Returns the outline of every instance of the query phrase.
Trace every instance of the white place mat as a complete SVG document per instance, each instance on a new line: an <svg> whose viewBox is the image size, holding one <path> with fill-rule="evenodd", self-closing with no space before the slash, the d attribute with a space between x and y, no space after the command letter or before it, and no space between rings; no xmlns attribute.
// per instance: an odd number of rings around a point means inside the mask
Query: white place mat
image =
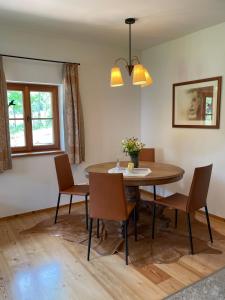
<svg viewBox="0 0 225 300"><path fill-rule="evenodd" d="M124 176L129 177L144 177L148 175L152 172L149 168L134 168L132 172L129 172L127 168L119 167L120 168L116 167L111 169L110 170L109 168L108 173L122 173Z"/></svg>

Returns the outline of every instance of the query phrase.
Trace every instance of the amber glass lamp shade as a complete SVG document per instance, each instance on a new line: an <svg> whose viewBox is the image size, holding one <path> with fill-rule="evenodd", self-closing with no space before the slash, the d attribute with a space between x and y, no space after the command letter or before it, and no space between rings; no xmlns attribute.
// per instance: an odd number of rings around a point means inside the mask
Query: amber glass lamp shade
<svg viewBox="0 0 225 300"><path fill-rule="evenodd" d="M115 87L124 85L124 83L120 69L120 68L115 66L115 68L114 66L111 70L111 87Z"/></svg>
<svg viewBox="0 0 225 300"><path fill-rule="evenodd" d="M145 83L142 85L140 86L143 87L150 86L153 82L153 81L149 73L146 68L144 68L145 72L146 83Z"/></svg>
<svg viewBox="0 0 225 300"><path fill-rule="evenodd" d="M142 85L146 83L145 70L143 66L144 65L139 64L135 64L137 65L134 65L133 72L133 84L136 85Z"/></svg>

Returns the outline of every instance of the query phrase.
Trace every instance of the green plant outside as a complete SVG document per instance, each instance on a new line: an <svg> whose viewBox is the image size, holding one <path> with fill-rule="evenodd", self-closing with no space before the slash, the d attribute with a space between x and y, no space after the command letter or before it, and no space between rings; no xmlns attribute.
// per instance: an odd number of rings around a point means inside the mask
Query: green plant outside
<svg viewBox="0 0 225 300"><path fill-rule="evenodd" d="M31 92L30 95L32 117L39 118L44 117L49 119L32 121L32 130L47 129L52 128L52 111L51 94L47 92ZM7 94L8 94L8 105L13 99L15 105L9 106L9 118L24 118L23 103L23 95L21 91L13 91L9 90ZM9 122L10 134L13 135L17 133L24 132L24 122L21 120L16 121L12 120Z"/></svg>

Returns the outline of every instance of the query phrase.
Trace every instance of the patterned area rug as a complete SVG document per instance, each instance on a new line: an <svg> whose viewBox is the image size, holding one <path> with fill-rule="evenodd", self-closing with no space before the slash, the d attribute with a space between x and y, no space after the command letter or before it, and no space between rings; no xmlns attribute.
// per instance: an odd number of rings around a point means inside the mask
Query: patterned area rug
<svg viewBox="0 0 225 300"><path fill-rule="evenodd" d="M171 300L224 300L225 298L225 268L223 268L223 269L194 284L184 289L173 295L166 298L166 299Z"/></svg>
<svg viewBox="0 0 225 300"><path fill-rule="evenodd" d="M145 208L141 209L139 213L138 230L138 241L134 242L133 228L133 224L130 220L129 229L129 262L139 269L154 263L172 263L177 261L183 256L189 254L189 244L188 240L185 215L179 212L178 223L178 228L174 230L172 222L168 228L168 220L173 220L174 216L173 211L169 210L165 211L165 219L157 219L155 240L151 241L151 222L150 209ZM22 234L39 233L44 233L60 237L71 242L78 243L87 247L88 234L85 228L84 206L80 206L70 215L59 215L57 224L54 224L53 218L49 218L37 224L33 227L22 232ZM105 221L100 223L100 238L96 238L96 225L93 229L92 249L100 255L111 255L116 253L123 257L124 249L124 242L121 233L121 223ZM215 242L212 246L209 240L207 227L208 226L192 218L192 225L194 248L195 253L220 254L222 253L216 245L216 241L225 241L225 236L224 236L213 230L213 235Z"/></svg>

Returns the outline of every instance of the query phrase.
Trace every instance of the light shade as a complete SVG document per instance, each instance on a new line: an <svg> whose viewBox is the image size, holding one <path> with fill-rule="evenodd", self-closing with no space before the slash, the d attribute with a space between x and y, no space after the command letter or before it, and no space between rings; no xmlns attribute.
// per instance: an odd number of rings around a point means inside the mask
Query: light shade
<svg viewBox="0 0 225 300"><path fill-rule="evenodd" d="M139 64L135 64L137 65L134 65L133 72L133 84L136 85L142 85L146 83L145 70L143 66L144 65Z"/></svg>
<svg viewBox="0 0 225 300"><path fill-rule="evenodd" d="M145 73L146 83L145 83L142 85L140 86L143 87L150 86L151 85L153 81L149 73L145 67L144 69Z"/></svg>
<svg viewBox="0 0 225 300"><path fill-rule="evenodd" d="M111 70L111 87L123 86L122 85L124 84L121 72L119 67L113 67Z"/></svg>

